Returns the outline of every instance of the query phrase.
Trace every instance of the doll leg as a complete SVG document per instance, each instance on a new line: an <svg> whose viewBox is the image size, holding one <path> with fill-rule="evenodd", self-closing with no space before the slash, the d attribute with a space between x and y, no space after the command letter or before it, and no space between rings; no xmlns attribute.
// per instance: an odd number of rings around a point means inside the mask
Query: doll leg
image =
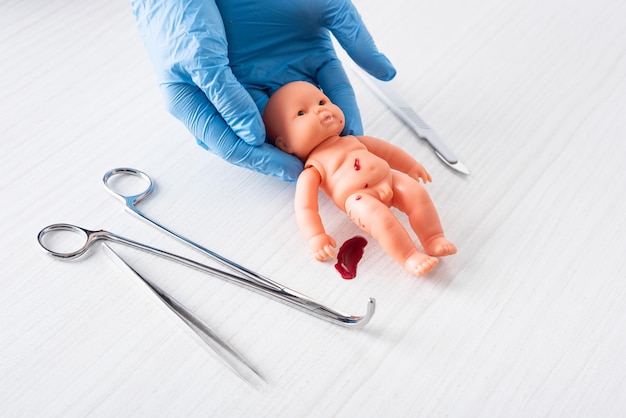
<svg viewBox="0 0 626 418"><path fill-rule="evenodd" d="M346 212L359 227L378 241L383 249L397 262L412 274L420 276L428 272L438 263L438 259L425 254L419 251L405 229L392 212L390 208L371 195L363 194L353 194L347 198L345 205Z"/></svg>
<svg viewBox="0 0 626 418"><path fill-rule="evenodd" d="M433 256L445 256L455 254L457 250L453 243L445 238L438 214L434 205L428 193L420 183L403 173L397 172L393 172L393 190L394 196L392 205L408 215L411 226L414 231L417 235L426 253Z"/></svg>

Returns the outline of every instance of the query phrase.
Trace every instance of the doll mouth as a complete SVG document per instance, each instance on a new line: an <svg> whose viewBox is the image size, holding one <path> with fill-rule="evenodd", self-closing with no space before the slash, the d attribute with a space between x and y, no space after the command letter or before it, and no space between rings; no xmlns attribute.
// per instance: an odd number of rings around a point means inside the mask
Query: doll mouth
<svg viewBox="0 0 626 418"><path fill-rule="evenodd" d="M334 120L333 116L331 114L327 114L323 116L321 120L322 120L323 123L328 123Z"/></svg>

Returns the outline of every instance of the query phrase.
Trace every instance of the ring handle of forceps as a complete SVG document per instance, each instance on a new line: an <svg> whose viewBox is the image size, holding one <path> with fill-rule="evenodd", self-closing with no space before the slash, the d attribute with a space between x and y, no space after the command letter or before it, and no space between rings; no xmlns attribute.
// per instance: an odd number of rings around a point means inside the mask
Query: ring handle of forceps
<svg viewBox="0 0 626 418"><path fill-rule="evenodd" d="M107 191L116 198L121 201L130 209L136 212L134 205L144 199L152 193L154 186L153 182L149 175L142 171L134 168L122 167L124 168L114 168L105 173L103 180L104 186ZM133 195L126 195L116 192L109 183L109 180L116 175L129 175L141 178L148 183L147 188L141 193Z"/></svg>
<svg viewBox="0 0 626 418"><path fill-rule="evenodd" d="M101 237L97 232L88 230L74 225L61 223L63 224L52 224L42 229L39 233L37 238L40 246L43 251L53 257L68 260L79 258L86 253L94 242ZM77 250L66 252L56 251L48 247L45 242L45 236L56 231L67 231L81 236L84 238L84 242Z"/></svg>
<svg viewBox="0 0 626 418"><path fill-rule="evenodd" d="M163 257L230 282L248 287L260 293L290 304L304 312L308 312L323 319L339 323L344 326L357 327L365 326L371 319L375 311L375 300L371 297L368 302L366 315L362 316L348 315L334 310L288 288L272 289L246 277L241 277L206 265L193 260L134 241L104 230L93 231L69 224L54 224L46 227L39 232L38 239L41 248L52 257L68 260L75 259L85 254L97 240L108 240ZM68 231L83 236L85 241L78 249L68 252L55 251L46 246L44 237L55 231Z"/></svg>

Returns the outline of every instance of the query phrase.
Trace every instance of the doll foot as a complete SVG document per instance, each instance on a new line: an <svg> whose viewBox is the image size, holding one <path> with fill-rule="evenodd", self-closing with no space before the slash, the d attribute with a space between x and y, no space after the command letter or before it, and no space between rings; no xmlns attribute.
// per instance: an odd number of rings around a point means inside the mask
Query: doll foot
<svg viewBox="0 0 626 418"><path fill-rule="evenodd" d="M426 253L432 256L446 256L456 254L457 250L456 246L451 242L442 236L438 236L429 240L424 249Z"/></svg>
<svg viewBox="0 0 626 418"><path fill-rule="evenodd" d="M421 276L427 273L435 267L439 261L437 258L418 252L416 252L408 258L404 263L404 268L410 273L414 275Z"/></svg>

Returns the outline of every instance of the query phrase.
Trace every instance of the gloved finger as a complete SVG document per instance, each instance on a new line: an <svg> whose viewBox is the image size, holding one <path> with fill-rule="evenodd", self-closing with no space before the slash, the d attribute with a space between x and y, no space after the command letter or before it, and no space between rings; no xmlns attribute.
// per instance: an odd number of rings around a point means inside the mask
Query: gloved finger
<svg viewBox="0 0 626 418"><path fill-rule="evenodd" d="M335 104L343 111L345 118L345 125L342 134L347 135L363 135L363 129L362 122L356 99L355 94L348 77L340 61L336 58L327 62L318 70L317 77L317 82L328 97Z"/></svg>
<svg viewBox="0 0 626 418"><path fill-rule="evenodd" d="M269 99L268 93L264 90L253 88L247 88L248 92L252 98L256 105L262 115Z"/></svg>
<svg viewBox="0 0 626 418"><path fill-rule="evenodd" d="M297 157L287 154L270 144L266 143L259 146L251 146L241 141L235 142L232 148L226 150L226 154L222 154L223 149L216 152L205 144L198 140L199 145L221 157L226 161L234 165L244 168L266 175L278 178L287 182L295 183L303 169L303 163Z"/></svg>
<svg viewBox="0 0 626 418"><path fill-rule="evenodd" d="M208 68L199 61L199 68L190 70L192 80L202 91L234 133L241 139L251 145L259 145L265 142L265 130L261 115L253 99L232 73L230 67L226 64Z"/></svg>
<svg viewBox="0 0 626 418"><path fill-rule="evenodd" d="M354 5L348 0L325 0L324 14L322 18L323 26L329 29L341 45L355 62L361 67L373 76L379 79L387 81L392 79L396 75L396 70L384 54L380 53L371 35L362 20L360 15Z"/></svg>
<svg viewBox="0 0 626 418"><path fill-rule="evenodd" d="M269 143L265 143L259 146L251 146L241 141L235 141L227 151L225 159L235 165L252 170L265 175L276 177L284 181L294 183L303 169L303 162L296 157L292 155L285 153Z"/></svg>
<svg viewBox="0 0 626 418"><path fill-rule="evenodd" d="M207 144L220 140L224 131L229 130L239 138L239 132L234 131L199 87L185 83L175 83L173 84L161 84L161 91L167 108L169 112L184 123L187 128L195 137L200 139ZM254 129L262 131L253 135L254 141L247 142L255 146L264 142L265 134L264 126L261 119L261 126ZM258 116L258 111L252 101L254 113Z"/></svg>
<svg viewBox="0 0 626 418"><path fill-rule="evenodd" d="M160 82L177 82L197 85L236 135L249 144L257 145L264 142L265 132L261 117L253 101L231 72L228 56L228 45L222 20L217 6L214 0L180 1L147 0L132 0L131 4L140 30L157 71ZM198 94L195 104L199 105L204 101Z"/></svg>
<svg viewBox="0 0 626 418"><path fill-rule="evenodd" d="M251 145L241 140L233 131L198 87L186 84L181 83L160 86L171 114L183 122L189 131L196 137L198 144L232 164L268 175L277 177L285 181L295 182L303 167L303 163L295 157L287 154L266 143L256 146Z"/></svg>

